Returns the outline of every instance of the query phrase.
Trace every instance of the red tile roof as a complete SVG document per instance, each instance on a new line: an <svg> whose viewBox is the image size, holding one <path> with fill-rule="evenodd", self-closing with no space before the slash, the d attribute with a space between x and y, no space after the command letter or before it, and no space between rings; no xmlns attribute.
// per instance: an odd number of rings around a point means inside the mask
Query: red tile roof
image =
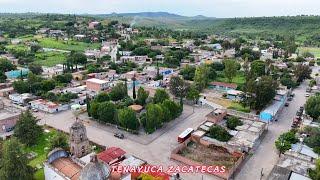
<svg viewBox="0 0 320 180"><path fill-rule="evenodd" d="M210 85L219 86L228 87L229 88L236 89L237 88L237 84L231 83L217 82L211 82Z"/></svg>
<svg viewBox="0 0 320 180"><path fill-rule="evenodd" d="M82 169L80 166L75 163L70 160L72 159L66 158L59 158L51 163L52 166L61 173L67 177L72 180L77 180L78 178L79 180L80 172Z"/></svg>
<svg viewBox="0 0 320 180"><path fill-rule="evenodd" d="M100 153L97 155L98 159L99 159L104 162L108 164L114 160L118 159L119 158L126 154L126 152L120 148L116 147L112 147L108 148L104 151Z"/></svg>

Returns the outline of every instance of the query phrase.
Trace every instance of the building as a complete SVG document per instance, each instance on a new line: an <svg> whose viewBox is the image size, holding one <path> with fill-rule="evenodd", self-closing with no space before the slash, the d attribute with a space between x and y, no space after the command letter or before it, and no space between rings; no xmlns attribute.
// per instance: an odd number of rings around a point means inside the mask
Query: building
<svg viewBox="0 0 320 180"><path fill-rule="evenodd" d="M36 109L49 113L56 113L62 111L70 109L68 104L59 104L49 101L42 99L37 99L39 100L30 101L29 104L31 107L32 108Z"/></svg>
<svg viewBox="0 0 320 180"><path fill-rule="evenodd" d="M12 102L22 104L26 104L34 98L32 94L28 93L23 93L25 94L11 94L10 93L9 98Z"/></svg>
<svg viewBox="0 0 320 180"><path fill-rule="evenodd" d="M212 82L209 84L209 88L214 89L218 91L225 91L232 90L236 90L237 86L237 84L230 83L218 82Z"/></svg>
<svg viewBox="0 0 320 180"><path fill-rule="evenodd" d="M99 24L100 26L100 22L94 21L92 22L90 22L88 27L90 28L88 29L95 29Z"/></svg>
<svg viewBox="0 0 320 180"><path fill-rule="evenodd" d="M244 93L241 91L236 90L232 89L229 89L231 90L227 90L227 98L231 100L240 100L241 99L241 95Z"/></svg>
<svg viewBox="0 0 320 180"><path fill-rule="evenodd" d="M125 159L125 156L126 152L120 148L116 147L112 147L108 148L104 151L96 155L99 160L100 161L106 164L111 165L121 161Z"/></svg>
<svg viewBox="0 0 320 180"><path fill-rule="evenodd" d="M87 89L88 90L96 92L98 92L106 90L109 86L109 82L107 81L94 78L90 79L89 79L86 81Z"/></svg>
<svg viewBox="0 0 320 180"><path fill-rule="evenodd" d="M80 173L83 168L85 164L78 160L72 159L67 152L60 148L59 148L52 150L48 155L48 159L44 164L44 168L45 180L78 180L80 176Z"/></svg>
<svg viewBox="0 0 320 180"><path fill-rule="evenodd" d="M12 131L18 120L21 112L20 110L12 107L5 107L4 103L1 100L0 102L0 138L5 138L8 136L12 135L13 133Z"/></svg>
<svg viewBox="0 0 320 180"><path fill-rule="evenodd" d="M29 72L29 70L24 68L21 68L21 69L9 71L4 73L6 74L4 75L6 75L8 79L13 79L20 78L22 76L27 76Z"/></svg>
<svg viewBox="0 0 320 180"><path fill-rule="evenodd" d="M91 150L90 147L89 141L87 137L86 127L78 120L76 120L70 128L69 131L70 137L69 141L70 149L71 154L75 157L80 158L90 153Z"/></svg>
<svg viewBox="0 0 320 180"><path fill-rule="evenodd" d="M272 121L276 119L283 108L287 99L288 91L289 90L278 90L276 95L272 103L267 107L260 113L260 119L263 121L268 122Z"/></svg>

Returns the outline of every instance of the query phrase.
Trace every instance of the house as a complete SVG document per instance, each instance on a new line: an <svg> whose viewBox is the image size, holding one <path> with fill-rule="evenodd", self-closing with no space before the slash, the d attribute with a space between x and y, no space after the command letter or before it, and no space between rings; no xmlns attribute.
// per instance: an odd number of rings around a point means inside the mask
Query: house
<svg viewBox="0 0 320 180"><path fill-rule="evenodd" d="M277 90L277 94L274 98L273 102L260 113L260 119L263 121L267 122L272 121L276 119L283 108L287 99L287 96L289 91L287 90Z"/></svg>
<svg viewBox="0 0 320 180"><path fill-rule="evenodd" d="M44 66L41 68L43 69L42 76L45 78L50 78L57 75L62 75L64 71L63 66L58 64L52 67L48 67Z"/></svg>
<svg viewBox="0 0 320 180"><path fill-rule="evenodd" d="M49 36L52 37L59 37L64 36L64 32L61 30L49 30Z"/></svg>
<svg viewBox="0 0 320 180"><path fill-rule="evenodd" d="M234 90L235 89L233 89L227 90L227 91L226 95L227 93L227 98L231 100L240 100L241 99L241 95L244 93L242 91Z"/></svg>
<svg viewBox="0 0 320 180"><path fill-rule="evenodd" d="M27 76L29 72L29 69L21 68L19 69L5 72L5 76L6 75L8 79L16 79L21 77L22 76Z"/></svg>
<svg viewBox="0 0 320 180"><path fill-rule="evenodd" d="M213 82L209 83L209 88L214 89L218 91L225 91L232 90L236 90L237 86L238 85L233 83L217 82Z"/></svg>
<svg viewBox="0 0 320 180"><path fill-rule="evenodd" d="M0 138L5 138L11 135L12 135L12 131L18 120L21 112L20 110L13 107L5 107L4 103L1 100L0 103Z"/></svg>
<svg viewBox="0 0 320 180"><path fill-rule="evenodd" d="M16 103L23 104L29 103L27 102L31 100L35 98L34 97L32 94L28 93L23 93L25 94L10 94L9 97L10 100Z"/></svg>
<svg viewBox="0 0 320 180"><path fill-rule="evenodd" d="M108 148L104 151L97 154L98 160L101 161L106 164L111 165L118 162L123 160L125 157L126 152L120 148L116 147L112 147Z"/></svg>
<svg viewBox="0 0 320 180"><path fill-rule="evenodd" d="M102 23L95 21L92 22L90 22L88 26L89 29L94 29L99 25Z"/></svg>
<svg viewBox="0 0 320 180"><path fill-rule="evenodd" d="M124 63L129 62L133 62L138 64L151 63L152 63L152 59L150 58L147 57L149 56L123 56L121 57L120 58L120 62Z"/></svg>
<svg viewBox="0 0 320 180"><path fill-rule="evenodd" d="M89 79L86 81L87 89L88 90L96 92L102 91L106 90L109 86L109 82L107 81L94 78L90 79Z"/></svg>
<svg viewBox="0 0 320 180"><path fill-rule="evenodd" d="M19 63L19 59L15 58L12 54L3 54L1 55L0 56L2 58L4 58L11 62L13 65L18 65Z"/></svg>
<svg viewBox="0 0 320 180"><path fill-rule="evenodd" d="M39 100L30 101L29 103L31 107L32 108L36 109L49 113L56 113L62 111L67 110L69 109L69 105L67 104L64 105L55 103L53 102L42 99L37 99Z"/></svg>
<svg viewBox="0 0 320 180"><path fill-rule="evenodd" d="M78 40L82 40L87 37L85 36L87 35L78 34L74 36L74 39Z"/></svg>
<svg viewBox="0 0 320 180"><path fill-rule="evenodd" d="M205 116L207 121L217 124L222 121L227 114L227 111L222 109L215 109L215 110L211 112Z"/></svg>

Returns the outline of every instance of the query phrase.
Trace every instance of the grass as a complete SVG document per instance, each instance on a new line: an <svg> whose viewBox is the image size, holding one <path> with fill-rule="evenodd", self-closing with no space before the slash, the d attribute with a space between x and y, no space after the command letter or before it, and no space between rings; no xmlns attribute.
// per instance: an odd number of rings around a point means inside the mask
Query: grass
<svg viewBox="0 0 320 180"><path fill-rule="evenodd" d="M53 66L57 64L61 64L65 62L66 60L66 53L58 52L40 52L36 54L36 59L35 63L39 64L43 66Z"/></svg>
<svg viewBox="0 0 320 180"><path fill-rule="evenodd" d="M30 161L29 165L33 167L34 168L36 168L37 165L39 165L43 166L43 163L46 161L49 150L45 148L49 148L50 144L50 138L51 138L58 132L52 129L49 133L44 132L42 136L39 138L38 143L34 146L30 147L26 147L25 151L28 153L33 152L37 153L37 156L33 159ZM41 168L36 171L34 175L34 179L38 180L42 180L45 179L44 176L43 168Z"/></svg>
<svg viewBox="0 0 320 180"><path fill-rule="evenodd" d="M230 105L229 107L228 105L228 109L232 109L238 111L248 113L250 113L250 108L249 107L245 107L241 104L236 102L232 102Z"/></svg>
<svg viewBox="0 0 320 180"><path fill-rule="evenodd" d="M245 82L245 77L243 72L237 72L236 76L233 78L231 83L234 83L238 85L238 86L242 86ZM216 80L216 81L221 82L230 83L228 79L225 77L223 72L219 72L217 77Z"/></svg>
<svg viewBox="0 0 320 180"><path fill-rule="evenodd" d="M53 38L40 38L39 40L38 38L39 44L40 46L46 48L51 48L63 50L74 51L84 51L87 49L99 49L100 47L100 43L87 43L83 42L73 41L72 40L68 41L57 40Z"/></svg>
<svg viewBox="0 0 320 180"><path fill-rule="evenodd" d="M300 56L303 52L309 52L313 54L316 58L320 58L320 48L316 47L300 47L298 48Z"/></svg>

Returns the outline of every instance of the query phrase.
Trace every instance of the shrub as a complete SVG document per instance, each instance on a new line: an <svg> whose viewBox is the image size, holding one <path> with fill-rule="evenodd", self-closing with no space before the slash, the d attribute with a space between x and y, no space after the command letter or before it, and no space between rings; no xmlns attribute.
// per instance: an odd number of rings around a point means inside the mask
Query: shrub
<svg viewBox="0 0 320 180"><path fill-rule="evenodd" d="M216 126L212 126L209 131L209 136L220 141L225 142L229 141L233 136L228 133L224 128L218 125L214 125Z"/></svg>
<svg viewBox="0 0 320 180"><path fill-rule="evenodd" d="M243 125L243 123L239 118L232 116L228 118L226 123L228 128L232 130L235 130L236 127L239 126Z"/></svg>

